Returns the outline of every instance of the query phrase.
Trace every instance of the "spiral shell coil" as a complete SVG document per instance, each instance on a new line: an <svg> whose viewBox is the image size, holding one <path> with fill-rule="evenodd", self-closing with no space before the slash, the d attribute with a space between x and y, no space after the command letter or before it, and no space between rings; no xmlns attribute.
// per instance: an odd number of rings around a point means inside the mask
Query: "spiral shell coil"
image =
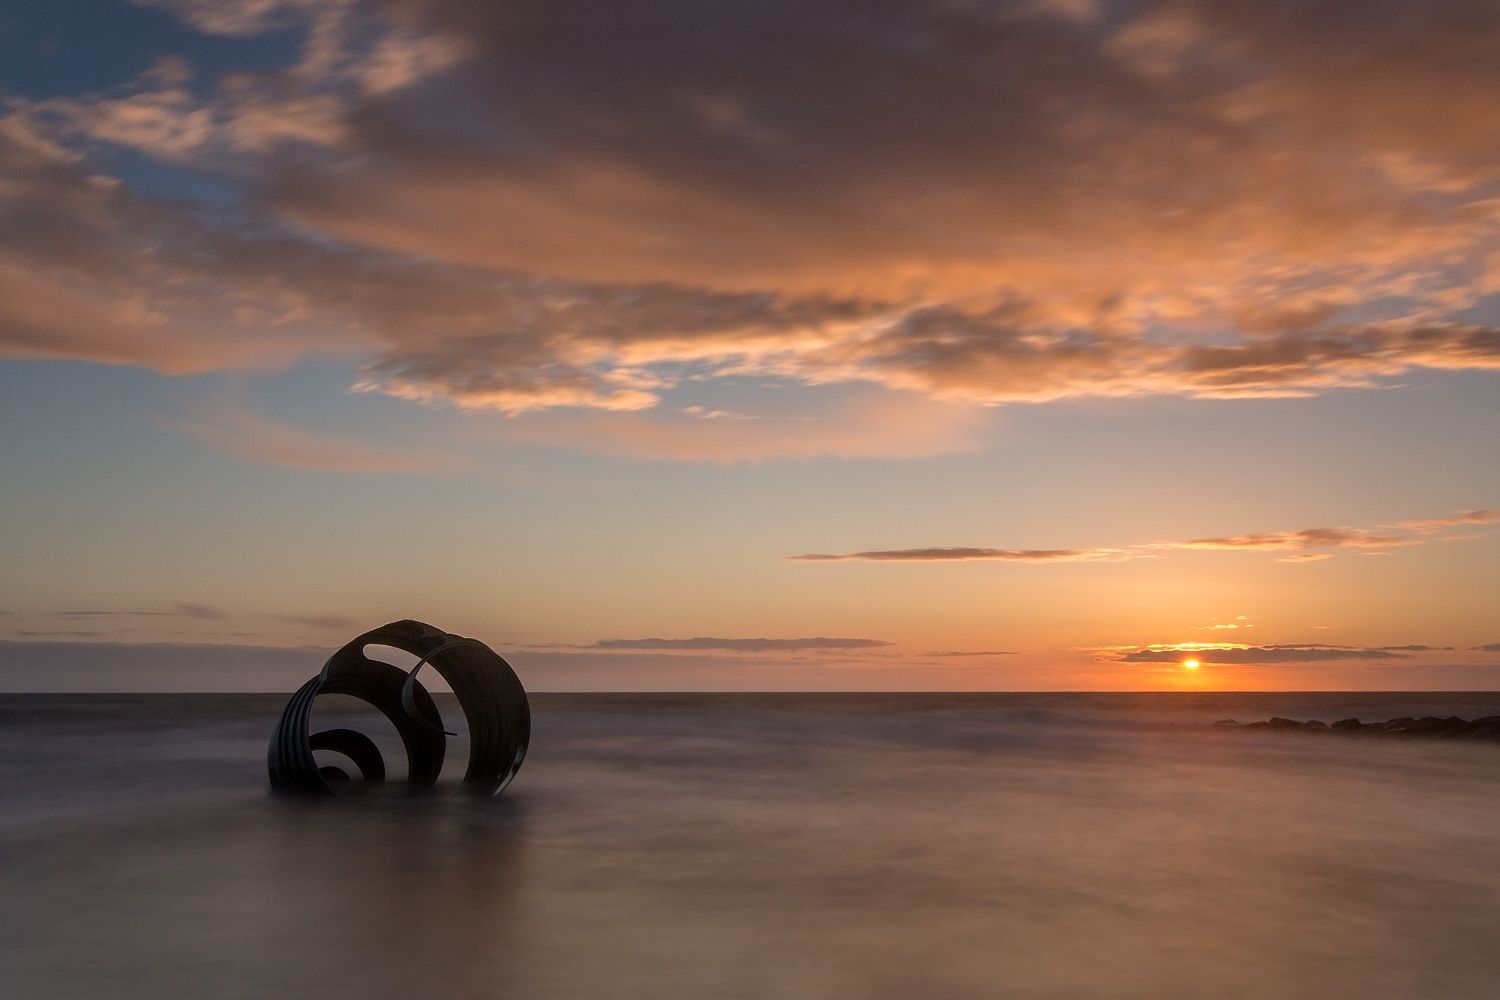
<svg viewBox="0 0 1500 1000"><path fill-rule="evenodd" d="M530 710L525 690L511 666L481 641L448 633L422 622L402 620L368 631L343 646L329 658L320 672L294 693L283 711L268 748L268 770L271 787L279 793L332 796L353 779L340 766L320 765L313 751L333 752L351 761L365 785L385 780L385 762L373 739L354 730L338 728L309 733L314 700L322 694L342 694L362 700L381 712L393 724L407 752L407 784L422 787L434 785L442 771L448 735L436 704L416 675L428 663L452 689L464 714L469 736L469 757L464 783L478 792L496 796L511 782L525 758L530 737ZM387 645L420 658L409 671L367 656L365 646Z"/></svg>

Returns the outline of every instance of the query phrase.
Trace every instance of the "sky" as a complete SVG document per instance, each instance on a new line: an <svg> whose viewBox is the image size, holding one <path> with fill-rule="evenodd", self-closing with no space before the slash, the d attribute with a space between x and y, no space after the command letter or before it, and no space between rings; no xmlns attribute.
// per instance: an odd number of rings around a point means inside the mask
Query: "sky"
<svg viewBox="0 0 1500 1000"><path fill-rule="evenodd" d="M534 690L1055 690L1500 689L1500 10L1491 0L1053 0L906 2L451 0L17 0L0 16L0 690L293 690L342 642L385 621L412 617L489 642Z"/></svg>

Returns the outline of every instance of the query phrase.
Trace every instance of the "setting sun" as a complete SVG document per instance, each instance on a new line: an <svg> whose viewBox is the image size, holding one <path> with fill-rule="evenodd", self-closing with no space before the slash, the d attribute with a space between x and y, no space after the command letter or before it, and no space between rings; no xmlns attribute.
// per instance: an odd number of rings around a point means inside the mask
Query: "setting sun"
<svg viewBox="0 0 1500 1000"><path fill-rule="evenodd" d="M1197 659L1188 659L1182 662L1183 667L1188 670L1195 670L1199 668L1201 662Z"/></svg>

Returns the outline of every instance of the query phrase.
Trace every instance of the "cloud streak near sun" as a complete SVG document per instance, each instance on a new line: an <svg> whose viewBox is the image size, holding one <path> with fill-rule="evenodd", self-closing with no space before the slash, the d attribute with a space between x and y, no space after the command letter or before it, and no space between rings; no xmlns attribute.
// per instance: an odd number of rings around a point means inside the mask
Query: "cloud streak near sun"
<svg viewBox="0 0 1500 1000"><path fill-rule="evenodd" d="M1241 665L1267 665L1345 661L1386 661L1408 659L1410 653L1430 651L1437 647L1416 644L1396 647L1364 647L1311 643L1272 644L1260 646L1229 644L1184 643L1180 644L1158 644L1114 651L1103 657L1106 661L1133 664L1179 664L1189 657L1202 664Z"/></svg>
<svg viewBox="0 0 1500 1000"><path fill-rule="evenodd" d="M337 357L356 369L355 387L417 402L508 414L639 415L612 447L648 457L795 454L797 434L646 419L683 385L751 377L810 388L849 384L964 406L1129 396L1282 397L1388 385L1423 371L1500 371L1500 332L1474 309L1500 289L1500 133L1486 128L1500 84L1500 10L1457 1L1280 9L1217 0L1160 0L1139 4L668 4L605 6L565 2L329 4L152 0L198 32L229 42L292 32L302 50L284 67L226 70L177 54L105 90L50 97L7 96L0 106L0 354L134 365L170 374L283 368L306 358ZM228 191L234 208L159 198L113 166L123 150L184 181ZM826 435L813 454L874 454L886 429L875 419ZM597 442L588 420L538 424L546 441ZM987 550L970 558L1060 562L1108 555ZM282 439L276 455L318 465L324 442ZM937 451L963 446L966 429L950 418L929 433ZM358 464L409 466L409 456L365 455ZM243 447L238 429L220 428L226 447Z"/></svg>
<svg viewBox="0 0 1500 1000"><path fill-rule="evenodd" d="M989 561L1031 563L1117 562L1161 557L1166 551L1290 552L1283 561L1314 561L1331 557L1333 550L1345 549L1377 551L1418 545L1433 541L1458 541L1460 537L1443 535L1444 530L1457 527L1488 528L1500 523L1500 509L1470 509L1444 517L1402 521L1372 528L1324 527L1137 544L1123 547L1028 549L973 547L929 547L859 551L843 553L809 553L785 556L786 560L801 562L956 562Z"/></svg>
<svg viewBox="0 0 1500 1000"><path fill-rule="evenodd" d="M847 651L892 646L890 641L866 638L820 637L788 638L763 638L692 637L680 638L603 639L583 648L598 650L717 651L754 652L828 650Z"/></svg>

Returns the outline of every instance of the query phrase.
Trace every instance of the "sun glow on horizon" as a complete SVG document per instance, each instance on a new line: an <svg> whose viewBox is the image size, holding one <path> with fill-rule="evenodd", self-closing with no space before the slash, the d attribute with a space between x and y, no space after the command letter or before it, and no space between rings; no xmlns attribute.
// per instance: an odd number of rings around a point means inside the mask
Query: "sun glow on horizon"
<svg viewBox="0 0 1500 1000"><path fill-rule="evenodd" d="M1183 668L1189 670L1196 670L1201 666L1201 661L1195 658L1190 658L1182 662Z"/></svg>

